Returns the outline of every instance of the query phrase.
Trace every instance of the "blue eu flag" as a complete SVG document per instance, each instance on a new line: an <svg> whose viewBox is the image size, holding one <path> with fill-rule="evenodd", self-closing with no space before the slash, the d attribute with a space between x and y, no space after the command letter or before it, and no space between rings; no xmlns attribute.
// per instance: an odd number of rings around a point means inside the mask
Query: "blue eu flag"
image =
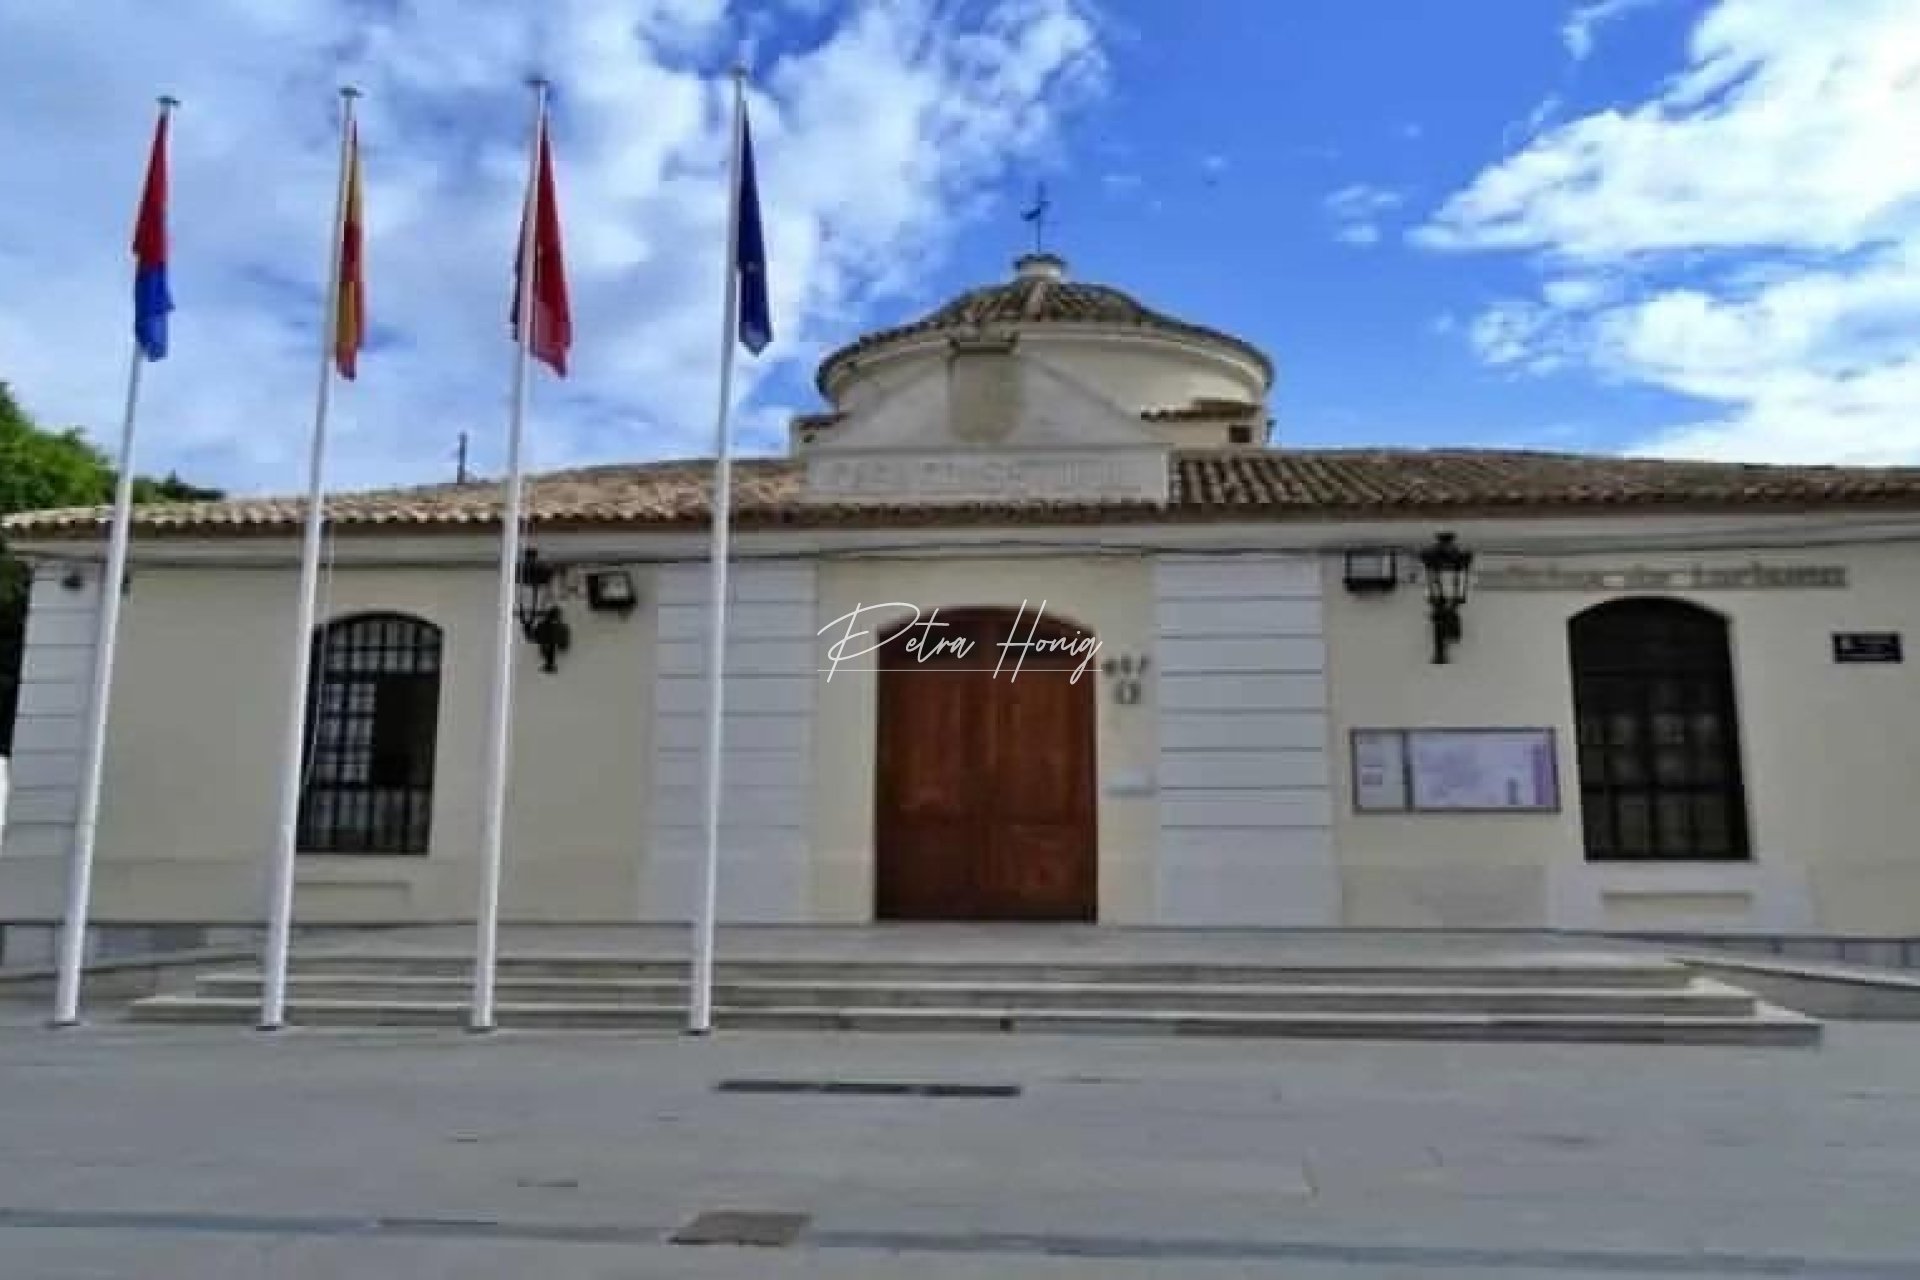
<svg viewBox="0 0 1920 1280"><path fill-rule="evenodd" d="M732 250L740 288L738 323L738 339L751 353L758 354L770 343L773 335L768 294L765 246L749 126L743 103L741 149L739 160L737 232Z"/></svg>

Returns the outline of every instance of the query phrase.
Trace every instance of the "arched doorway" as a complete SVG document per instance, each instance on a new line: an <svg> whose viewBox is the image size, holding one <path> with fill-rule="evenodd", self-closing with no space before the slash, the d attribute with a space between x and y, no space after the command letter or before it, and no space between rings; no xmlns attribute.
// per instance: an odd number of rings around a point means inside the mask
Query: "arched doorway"
<svg viewBox="0 0 1920 1280"><path fill-rule="evenodd" d="M1097 909L1094 664L1076 678L1092 634L1062 620L1020 610L979 608L938 612L939 628L891 638L879 651L875 849L877 917L898 920L1093 920ZM1041 643L1021 653L1004 647L1008 641ZM904 641L920 637L922 653L908 653Z"/></svg>
<svg viewBox="0 0 1920 1280"><path fill-rule="evenodd" d="M1716 612L1678 600L1634 597L1599 605L1572 618L1569 631L1578 736L1582 816L1586 854L1591 860L1714 860L1746 858L1750 852L1727 621Z"/></svg>

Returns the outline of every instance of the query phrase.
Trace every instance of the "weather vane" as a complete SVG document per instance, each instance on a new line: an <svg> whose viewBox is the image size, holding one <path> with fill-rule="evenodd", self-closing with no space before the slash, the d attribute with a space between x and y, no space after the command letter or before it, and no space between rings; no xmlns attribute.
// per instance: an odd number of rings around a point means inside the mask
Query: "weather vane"
<svg viewBox="0 0 1920 1280"><path fill-rule="evenodd" d="M1023 220L1033 225L1034 231L1034 250L1036 254L1045 252L1045 239L1046 222L1051 206L1044 181L1036 184L1034 203L1020 214Z"/></svg>

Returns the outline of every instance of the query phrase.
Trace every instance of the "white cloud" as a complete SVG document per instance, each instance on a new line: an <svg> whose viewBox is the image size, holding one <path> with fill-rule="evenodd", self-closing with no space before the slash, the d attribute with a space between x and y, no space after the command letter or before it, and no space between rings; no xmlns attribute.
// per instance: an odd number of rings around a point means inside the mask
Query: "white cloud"
<svg viewBox="0 0 1920 1280"><path fill-rule="evenodd" d="M1485 309L1474 317L1467 330L1469 341L1484 361L1497 366L1514 364L1524 360L1532 348L1541 325L1536 309L1511 301Z"/></svg>
<svg viewBox="0 0 1920 1280"><path fill-rule="evenodd" d="M1590 0L1578 5L1569 15L1562 29L1563 40L1571 56L1576 62L1585 60L1593 50L1596 31L1602 26L1634 11L1655 5L1661 0Z"/></svg>
<svg viewBox="0 0 1920 1280"><path fill-rule="evenodd" d="M1577 360L1594 373L1699 400L1698 412L1631 445L1641 451L1764 459L1920 460L1920 358L1910 337L1920 323L1920 167L1903 162L1920 109L1920 0L1863 0L1817 8L1789 0L1720 0L1692 32L1687 66L1646 102L1572 119L1489 167L1443 204L1415 237L1434 248L1520 251L1533 257L1542 273L1540 302L1496 306L1472 326L1483 358L1508 367Z"/></svg>
<svg viewBox="0 0 1920 1280"><path fill-rule="evenodd" d="M1473 318L1466 330L1468 341L1479 356L1488 364L1534 374L1543 374L1561 369L1568 361L1566 334L1558 316L1549 308L1517 300L1507 300L1487 308Z"/></svg>
<svg viewBox="0 0 1920 1280"><path fill-rule="evenodd" d="M1403 203L1404 195L1385 188L1364 184L1353 184L1330 193L1325 202L1328 212L1339 218L1370 217L1392 210Z"/></svg>
<svg viewBox="0 0 1920 1280"><path fill-rule="evenodd" d="M1536 138L1562 108L1562 99L1556 94L1550 94L1535 106L1523 120L1513 122L1503 130L1501 144L1503 150L1526 145Z"/></svg>
<svg viewBox="0 0 1920 1280"><path fill-rule="evenodd" d="M1102 187L1110 194L1118 196L1130 194L1140 188L1143 182L1141 175L1131 172L1108 172L1101 177Z"/></svg>
<svg viewBox="0 0 1920 1280"><path fill-rule="evenodd" d="M1582 311L1603 303L1616 295L1616 287L1612 281L1596 277L1563 277L1548 280L1541 285L1541 295L1550 307L1565 311Z"/></svg>
<svg viewBox="0 0 1920 1280"><path fill-rule="evenodd" d="M1335 224L1334 237L1342 243L1358 246L1371 246L1382 238L1381 219L1404 203L1404 194L1369 184L1353 184L1329 193L1324 202L1324 207Z"/></svg>
<svg viewBox="0 0 1920 1280"><path fill-rule="evenodd" d="M83 423L101 439L115 426L128 339L129 231L155 91L180 95L173 160L174 354L144 381L140 465L239 488L297 489L315 377L318 299L333 181L332 87L347 79L363 88L369 288L376 346L363 357L360 382L337 390L332 480L343 487L442 478L458 432L471 431L478 466L497 467L509 363L505 321L526 134L524 75L537 65L556 80L556 164L575 314L574 377L536 383L529 438L533 465L704 452L710 427L724 215L725 66L744 22L756 53L752 107L779 342L742 370L756 384L779 359L806 364L871 318L874 305L912 284L1009 168L1049 150L1060 119L1101 87L1100 36L1085 0L788 0L789 9L816 13L806 46L790 44L764 6L715 0L561 0L538 6L478 6L446 0L198 0L161 7L122 0L67 6L0 0L0 70L16 108L0 119L0 145L14 180L0 209L0 372L32 412L54 424Z"/></svg>
<svg viewBox="0 0 1920 1280"><path fill-rule="evenodd" d="M1911 148L1913 112L1920 103L1920 4L1913 0L1850 0L1846 6L1816 9L1794 0L1723 0L1692 33L1690 65L1661 95L1625 111L1609 109L1568 122L1488 169L1443 206L1425 232L1430 243L1446 247L1542 249L1569 256L1602 260L1663 250L1764 246L1836 251L1891 233L1902 204L1920 192L1920 169L1891 161Z"/></svg>

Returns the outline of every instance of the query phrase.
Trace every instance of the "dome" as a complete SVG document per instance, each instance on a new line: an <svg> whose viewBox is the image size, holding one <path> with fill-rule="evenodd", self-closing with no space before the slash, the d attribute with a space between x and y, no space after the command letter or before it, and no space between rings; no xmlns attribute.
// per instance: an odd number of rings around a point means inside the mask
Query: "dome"
<svg viewBox="0 0 1920 1280"><path fill-rule="evenodd" d="M1258 348L1228 334L1169 316L1150 308L1126 292L1107 285L1067 280L1065 260L1051 254L1028 254L1016 260L1014 278L963 293L919 319L870 333L829 354L819 365L816 382L825 395L838 373L859 357L894 344L939 334L1037 326L1087 326L1133 329L1226 346L1256 364L1264 381L1272 382L1272 362Z"/></svg>

